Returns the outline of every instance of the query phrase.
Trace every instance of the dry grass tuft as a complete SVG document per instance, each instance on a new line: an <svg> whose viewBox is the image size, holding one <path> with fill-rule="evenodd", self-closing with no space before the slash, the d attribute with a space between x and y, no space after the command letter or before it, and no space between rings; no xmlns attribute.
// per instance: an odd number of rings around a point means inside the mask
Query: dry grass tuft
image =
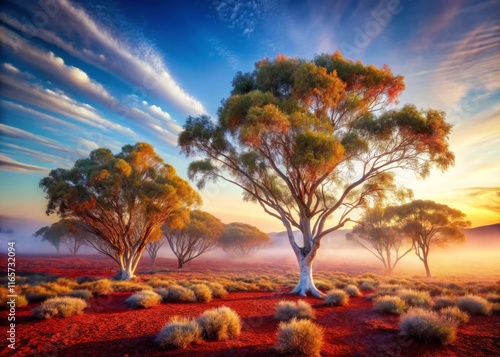
<svg viewBox="0 0 500 357"><path fill-rule="evenodd" d="M444 316L439 315L437 312L423 309L421 308L412 308L405 314L401 316L399 325L400 331L400 335L406 337L411 337L428 343L435 341L439 341L443 344L447 344L455 340L456 336L458 322L454 319Z"/></svg>
<svg viewBox="0 0 500 357"><path fill-rule="evenodd" d="M149 308L158 305L162 301L162 297L158 294L152 291L148 290L140 291L126 299L125 301L130 307L135 308Z"/></svg>
<svg viewBox="0 0 500 357"><path fill-rule="evenodd" d="M216 340L220 341L239 336L241 331L241 320L237 313L233 310L224 306L223 306L206 311L196 320L200 327L204 338L208 340Z"/></svg>
<svg viewBox="0 0 500 357"><path fill-rule="evenodd" d="M164 326L157 336L155 340L160 346L162 348L172 347L175 348L185 348L193 343L199 342L201 339L201 329L196 320L182 317L174 316L167 325Z"/></svg>
<svg viewBox="0 0 500 357"><path fill-rule="evenodd" d="M472 315L486 315L490 314L492 308L492 304L487 301L487 300L480 296L474 295L465 295L467 296L460 297L457 302L457 305L459 309L468 313Z"/></svg>
<svg viewBox="0 0 500 357"><path fill-rule="evenodd" d="M194 294L197 302L210 302L212 299L212 291L208 285L204 284L195 284L190 286L189 285L189 289L193 291Z"/></svg>
<svg viewBox="0 0 500 357"><path fill-rule="evenodd" d="M359 290L356 285L350 284L344 288L344 291L351 297L358 297L362 295L360 291Z"/></svg>
<svg viewBox="0 0 500 357"><path fill-rule="evenodd" d="M407 306L401 298L397 296L392 296L387 295L378 297L374 301L375 305L374 306L374 310L391 314L400 315L407 310Z"/></svg>
<svg viewBox="0 0 500 357"><path fill-rule="evenodd" d="M66 297L54 297L56 298L51 298L42 303L41 305L33 309L33 315L38 318L43 319L49 319L53 317L66 317L77 314L81 314L86 307L87 307L87 303L83 300L78 298Z"/></svg>
<svg viewBox="0 0 500 357"><path fill-rule="evenodd" d="M303 300L299 300L295 303L294 301L281 300L275 307L275 313L274 318L283 321L288 321L294 318L299 319L314 319L315 315L313 310L310 304Z"/></svg>
<svg viewBox="0 0 500 357"><path fill-rule="evenodd" d="M348 294L343 290L337 289L332 290L328 291L323 301L324 305L335 306L344 306L348 304L349 298Z"/></svg>
<svg viewBox="0 0 500 357"><path fill-rule="evenodd" d="M323 329L319 327L309 320L301 320L293 319L289 322L280 322L277 333L278 343L278 349L281 353L292 354L301 354L306 356L315 357L320 356L321 348L323 341Z"/></svg>

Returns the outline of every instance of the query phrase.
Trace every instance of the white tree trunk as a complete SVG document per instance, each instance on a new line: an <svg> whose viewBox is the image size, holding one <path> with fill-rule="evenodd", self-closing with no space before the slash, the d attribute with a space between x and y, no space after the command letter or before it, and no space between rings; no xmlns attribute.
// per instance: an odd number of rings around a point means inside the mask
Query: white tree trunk
<svg viewBox="0 0 500 357"><path fill-rule="evenodd" d="M120 270L118 274L115 277L116 280L129 280L135 277L134 272L133 272L131 267L129 266L121 269Z"/></svg>
<svg viewBox="0 0 500 357"><path fill-rule="evenodd" d="M301 296L305 296L309 293L314 296L318 298L322 298L326 295L317 289L314 283L312 272L312 259L309 257L304 257L300 256L296 258L299 260L300 274L299 281L296 286L291 292L291 294L297 294Z"/></svg>

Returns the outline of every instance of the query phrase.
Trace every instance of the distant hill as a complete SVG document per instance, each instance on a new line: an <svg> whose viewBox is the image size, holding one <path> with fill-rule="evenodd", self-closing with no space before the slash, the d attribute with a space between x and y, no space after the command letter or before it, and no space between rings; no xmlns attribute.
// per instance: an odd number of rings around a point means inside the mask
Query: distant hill
<svg viewBox="0 0 500 357"><path fill-rule="evenodd" d="M478 248L481 247L500 247L500 223L491 225L482 226L463 230L467 240L466 244L469 246Z"/></svg>

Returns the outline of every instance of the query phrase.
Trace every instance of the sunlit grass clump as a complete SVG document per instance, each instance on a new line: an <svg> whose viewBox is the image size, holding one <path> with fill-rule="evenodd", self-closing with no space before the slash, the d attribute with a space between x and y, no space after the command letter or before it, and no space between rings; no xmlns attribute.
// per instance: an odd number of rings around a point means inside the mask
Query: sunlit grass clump
<svg viewBox="0 0 500 357"><path fill-rule="evenodd" d="M433 305L434 309L439 310L444 308L456 306L457 300L456 298L449 296L439 296L434 300Z"/></svg>
<svg viewBox="0 0 500 357"><path fill-rule="evenodd" d="M164 301L171 302L180 302L187 303L196 301L196 297L194 292L190 289L183 287L179 285L172 285L166 289L166 293L161 292L162 298L163 296Z"/></svg>
<svg viewBox="0 0 500 357"><path fill-rule="evenodd" d="M456 336L458 321L449 317L438 314L437 312L420 308L411 308L408 312L401 316L399 324L400 336L409 337L428 343L438 341L443 344L447 344L455 340Z"/></svg>
<svg viewBox="0 0 500 357"><path fill-rule="evenodd" d="M95 296L105 296L110 294L114 292L112 282L108 279L100 279L100 280L88 282L83 282L85 283L80 284L80 289L87 289L91 291Z"/></svg>
<svg viewBox="0 0 500 357"><path fill-rule="evenodd" d="M241 320L237 313L233 310L224 306L222 306L217 308L206 311L199 317L196 320L201 329L203 338L209 340L216 340L220 341L239 336L241 331Z"/></svg>
<svg viewBox="0 0 500 357"><path fill-rule="evenodd" d="M275 306L275 313L274 318L283 321L288 321L294 318L299 319L314 319L315 315L313 310L310 304L303 300L299 300L296 302L292 301L282 300Z"/></svg>
<svg viewBox="0 0 500 357"><path fill-rule="evenodd" d="M277 348L281 353L290 354L299 354L312 357L319 357L323 341L323 329L319 327L310 320L297 320L295 318L288 322L280 322L277 333L278 344Z"/></svg>
<svg viewBox="0 0 500 357"><path fill-rule="evenodd" d="M84 289L76 289L67 294L67 296L71 297L80 298L84 300L87 300L91 298L92 297L92 293L90 290Z"/></svg>
<svg viewBox="0 0 500 357"><path fill-rule="evenodd" d="M166 348L170 347L175 348L185 348L193 343L199 342L201 339L201 329L196 320L184 317L174 316L162 329L157 336L155 340L161 348Z"/></svg>
<svg viewBox="0 0 500 357"><path fill-rule="evenodd" d="M492 306L487 300L480 296L472 295L465 295L467 296L460 297L457 302L457 305L459 309L468 313L472 315L487 315L491 312Z"/></svg>
<svg viewBox="0 0 500 357"><path fill-rule="evenodd" d="M192 290L195 296L196 301L201 302L210 302L212 299L212 291L208 285L204 284L196 284L189 286L189 289Z"/></svg>
<svg viewBox="0 0 500 357"><path fill-rule="evenodd" d="M209 282L205 284L210 288L212 295L212 297L217 298L221 298L225 297L228 293L227 291L222 284L215 282Z"/></svg>
<svg viewBox="0 0 500 357"><path fill-rule="evenodd" d="M338 289L334 289L329 291L328 291L323 301L324 305L335 306L344 306L348 304L349 299L349 295L343 290Z"/></svg>
<svg viewBox="0 0 500 357"><path fill-rule="evenodd" d="M407 310L407 306L405 302L398 296L392 296L387 295L378 297L374 301L375 305L374 306L374 310L381 312L397 315L401 315L403 313Z"/></svg>
<svg viewBox="0 0 500 357"><path fill-rule="evenodd" d="M432 306L432 300L428 291L419 291L411 289L403 289L399 291L398 296L409 306L426 308Z"/></svg>
<svg viewBox="0 0 500 357"><path fill-rule="evenodd" d="M33 309L33 315L38 318L43 319L49 319L53 317L66 317L77 314L81 314L86 307L87 307L87 303L83 300L78 298L66 297L54 297L56 298L51 298L42 303L41 305Z"/></svg>
<svg viewBox="0 0 500 357"><path fill-rule="evenodd" d="M439 315L448 317L448 318L456 320L459 324L463 325L469 321L469 315L465 312L461 310L456 306L450 306L442 309L439 311Z"/></svg>
<svg viewBox="0 0 500 357"><path fill-rule="evenodd" d="M126 299L125 301L130 307L135 308L149 308L158 305L162 301L162 297L158 294L150 290L144 290L140 291Z"/></svg>

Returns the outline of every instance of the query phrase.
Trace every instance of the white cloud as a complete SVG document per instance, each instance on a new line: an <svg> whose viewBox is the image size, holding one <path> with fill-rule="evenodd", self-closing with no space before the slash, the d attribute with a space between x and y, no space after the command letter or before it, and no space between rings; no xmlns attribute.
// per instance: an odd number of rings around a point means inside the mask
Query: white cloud
<svg viewBox="0 0 500 357"><path fill-rule="evenodd" d="M76 57L88 63L95 65L131 85L145 90L151 95L161 98L168 98L170 102L188 114L196 115L206 113L205 109L201 103L182 89L172 76L157 51L151 47L134 44L130 46L123 40L113 35L106 27L102 26L92 19L87 12L66 0L59 0L57 16L52 17L45 27L31 31L19 21L2 14L0 20L5 22L28 35L37 37L49 43L57 46ZM35 11L32 4L26 3L19 4L29 11ZM76 42L80 45L72 45Z"/></svg>
<svg viewBox="0 0 500 357"><path fill-rule="evenodd" d="M39 166L27 164L17 161L5 155L0 154L0 170L6 171L26 173L46 173L50 172L50 169Z"/></svg>

